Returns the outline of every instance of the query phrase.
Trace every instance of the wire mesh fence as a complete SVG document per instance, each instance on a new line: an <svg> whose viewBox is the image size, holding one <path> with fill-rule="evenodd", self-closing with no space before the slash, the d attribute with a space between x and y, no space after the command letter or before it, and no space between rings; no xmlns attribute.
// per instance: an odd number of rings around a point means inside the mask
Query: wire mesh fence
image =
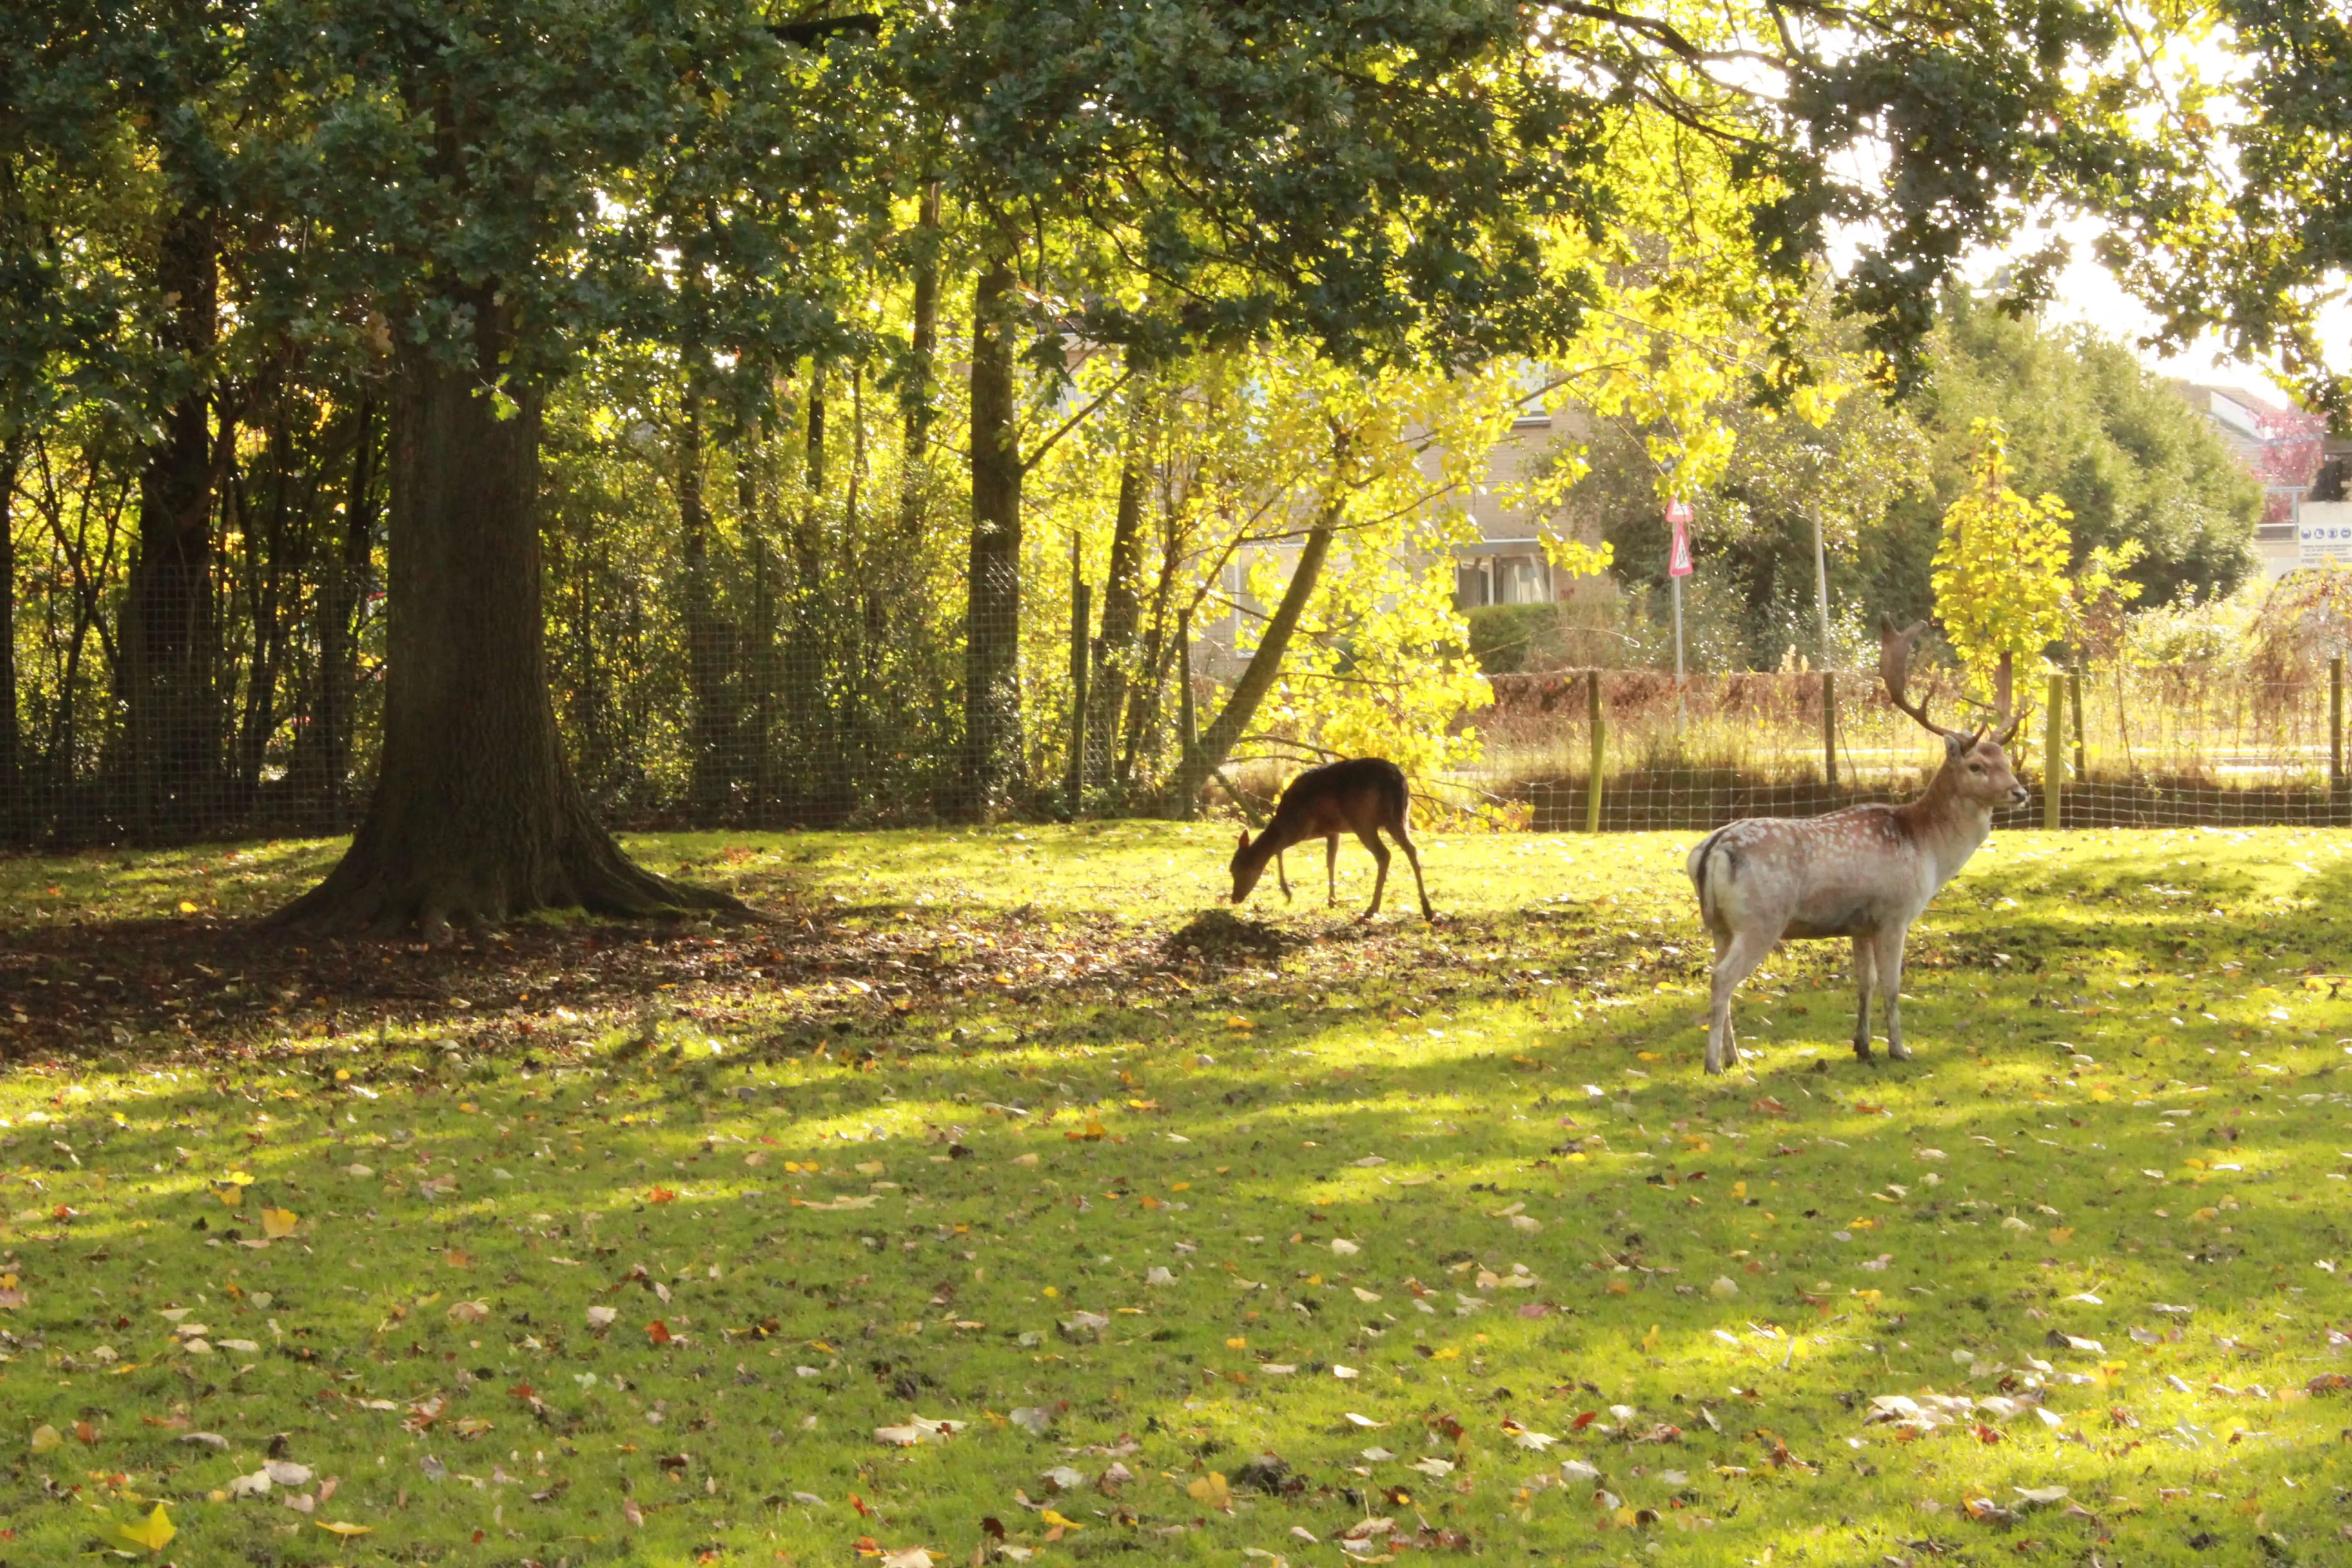
<svg viewBox="0 0 2352 1568"><path fill-rule="evenodd" d="M1539 830L1707 829L1746 816L1804 816L1869 801L1899 801L1917 794L1940 761L1940 749L1870 680L1852 673L1749 673L1691 679L1615 669L1496 679L1497 703L1479 719L1486 744L1472 784L1489 796L1527 802L1530 825ZM2341 660L2300 680L2263 681L2208 666L2092 668L2039 680L2010 752L2032 798L1996 816L1997 826L2076 828L2293 824L2352 826L2344 752ZM1969 722L1954 673L1918 673L1914 685L1947 723Z"/></svg>

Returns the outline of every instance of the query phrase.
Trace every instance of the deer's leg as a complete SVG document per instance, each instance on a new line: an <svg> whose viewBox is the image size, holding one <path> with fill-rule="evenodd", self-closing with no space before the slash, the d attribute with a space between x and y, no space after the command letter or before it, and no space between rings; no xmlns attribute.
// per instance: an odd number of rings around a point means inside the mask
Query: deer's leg
<svg viewBox="0 0 2352 1568"><path fill-rule="evenodd" d="M1759 964L1777 941L1777 931L1768 934L1750 930L1734 932L1727 944L1723 943L1712 974L1710 1025L1705 1070L1718 1075L1738 1060L1730 1016L1731 996L1738 984Z"/></svg>
<svg viewBox="0 0 2352 1568"><path fill-rule="evenodd" d="M1425 921L1433 921L1433 911L1427 897L1416 847L1401 823L1391 830L1391 835L1404 853L1415 877L1417 892Z"/></svg>
<svg viewBox="0 0 2352 1568"><path fill-rule="evenodd" d="M1852 939L1854 973L1858 991L1858 1009L1853 1047L1859 1060L1868 1061L1871 1057L1871 1006L1874 975L1874 936L1857 935Z"/></svg>
<svg viewBox="0 0 2352 1568"><path fill-rule="evenodd" d="M1884 998L1889 1058L1899 1060L1910 1059L1911 1053L1902 1041L1900 1020L1900 986L1902 978L1904 944L1908 928L1892 926L1878 932L1875 939L1876 987Z"/></svg>
<svg viewBox="0 0 2352 1568"><path fill-rule="evenodd" d="M1376 829L1366 829L1357 835L1375 858L1377 868L1375 885L1371 903L1362 918L1368 919L1378 913L1381 904L1386 875L1390 865L1391 854L1388 848L1381 841Z"/></svg>
<svg viewBox="0 0 2352 1568"><path fill-rule="evenodd" d="M1337 834L1327 836L1327 907L1336 907L1336 860L1339 838Z"/></svg>
<svg viewBox="0 0 2352 1568"><path fill-rule="evenodd" d="M1277 870L1278 884L1286 902L1292 900L1292 891L1287 883L1282 851L1277 851L1275 858Z"/></svg>

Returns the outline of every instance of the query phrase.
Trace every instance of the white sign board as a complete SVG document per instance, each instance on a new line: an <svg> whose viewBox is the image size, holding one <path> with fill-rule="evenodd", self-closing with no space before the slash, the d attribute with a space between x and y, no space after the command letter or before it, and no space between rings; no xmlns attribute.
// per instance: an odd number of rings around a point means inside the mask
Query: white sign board
<svg viewBox="0 0 2352 1568"><path fill-rule="evenodd" d="M2299 510L2296 567L2320 567L2331 558L2343 566L2352 567L2352 502L2305 502Z"/></svg>

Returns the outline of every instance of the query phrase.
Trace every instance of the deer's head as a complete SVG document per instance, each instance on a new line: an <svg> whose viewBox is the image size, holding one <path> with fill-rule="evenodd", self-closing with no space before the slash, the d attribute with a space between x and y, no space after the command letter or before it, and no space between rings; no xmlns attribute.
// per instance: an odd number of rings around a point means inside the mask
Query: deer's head
<svg viewBox="0 0 2352 1568"><path fill-rule="evenodd" d="M1251 833L1245 828L1240 830L1238 846L1230 864L1234 885L1231 901L1237 904L1245 900L1260 878L1267 860L1264 853L1254 853Z"/></svg>
<svg viewBox="0 0 2352 1568"><path fill-rule="evenodd" d="M1962 799L1989 807L2025 804L2030 793L2015 775L2005 748L2021 723L2023 715L2012 712L2005 663L1996 696L1998 731L1983 724L1966 733L1941 726L1928 719L1924 702L1913 703L1906 695L1908 658L1927 623L1923 621L1899 633L1882 616L1881 677L1892 703L1944 741L1946 756L1941 774L1949 780L1949 788Z"/></svg>

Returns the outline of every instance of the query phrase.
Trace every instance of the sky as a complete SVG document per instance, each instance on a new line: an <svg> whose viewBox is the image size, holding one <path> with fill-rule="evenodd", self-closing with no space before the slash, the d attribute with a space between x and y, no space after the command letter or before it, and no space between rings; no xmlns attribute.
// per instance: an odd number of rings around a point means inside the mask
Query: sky
<svg viewBox="0 0 2352 1568"><path fill-rule="evenodd" d="M2068 237L2074 241L2073 260L2059 279L2053 299L2043 313L2051 322L2082 323L2133 347L2143 362L2161 374L2197 383L2249 391L2273 404L2286 403L2288 397L2261 366L2231 356L2220 339L2210 332L2200 343L2171 356L2139 345L2139 341L2154 331L2157 322L2090 255L2087 224Z"/></svg>

